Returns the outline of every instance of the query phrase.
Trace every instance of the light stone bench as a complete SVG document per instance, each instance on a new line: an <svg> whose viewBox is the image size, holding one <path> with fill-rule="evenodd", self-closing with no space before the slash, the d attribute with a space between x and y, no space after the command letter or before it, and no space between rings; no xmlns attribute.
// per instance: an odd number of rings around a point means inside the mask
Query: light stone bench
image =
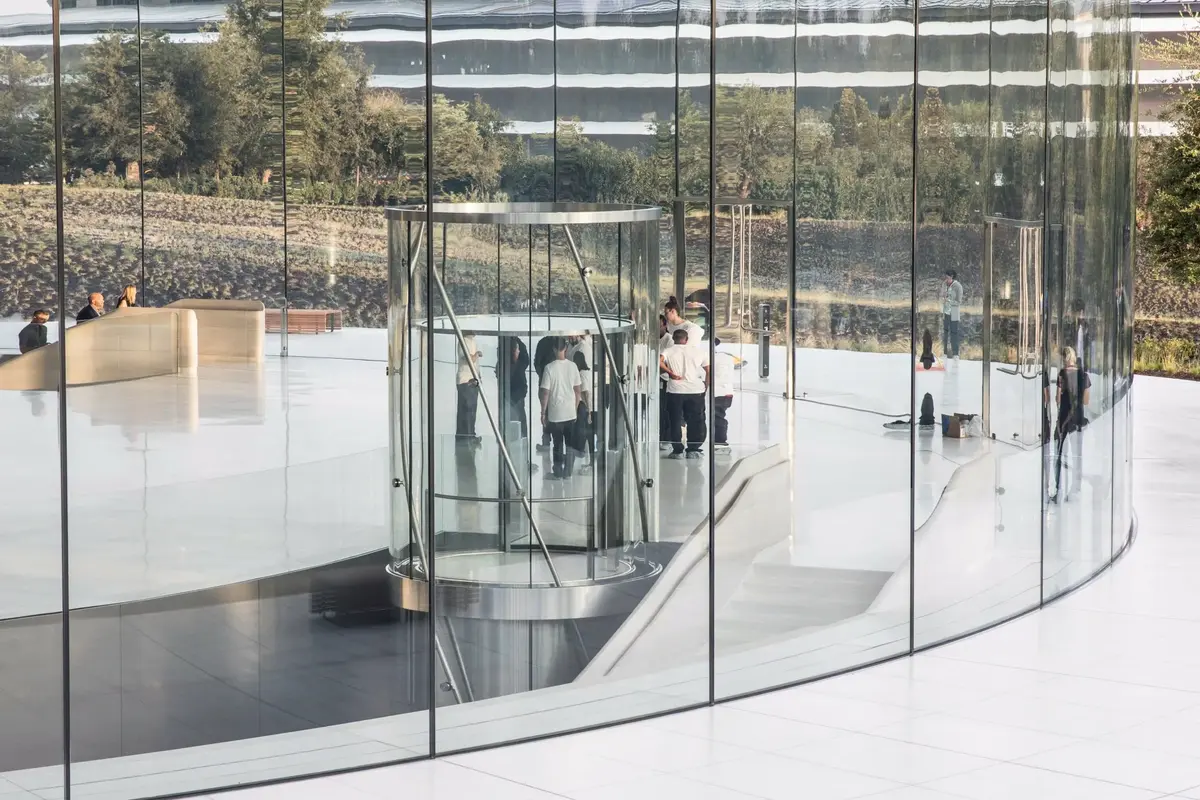
<svg viewBox="0 0 1200 800"><path fill-rule="evenodd" d="M75 325L65 332L67 386L82 386L166 375L195 376L197 365L197 316L189 309L151 308L120 309L97 319ZM52 343L0 364L0 390L53 391L58 389L60 343Z"/></svg>
<svg viewBox="0 0 1200 800"><path fill-rule="evenodd" d="M263 302L242 300L182 299L168 304L167 309L188 309L196 315L198 330L198 352L201 359L207 361L238 361L261 363L264 355L265 308Z"/></svg>

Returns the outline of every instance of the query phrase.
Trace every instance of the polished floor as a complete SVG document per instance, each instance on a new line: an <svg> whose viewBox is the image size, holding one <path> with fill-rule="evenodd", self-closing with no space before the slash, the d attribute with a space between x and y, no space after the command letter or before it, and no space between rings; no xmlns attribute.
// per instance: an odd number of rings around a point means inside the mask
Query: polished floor
<svg viewBox="0 0 1200 800"><path fill-rule="evenodd" d="M197 380L158 379L67 391L74 796L129 798L279 778L297 771L347 768L423 755L427 748L425 624L380 613L382 568L388 537L387 381L380 362L346 357L376 351L380 331L347 331L293 342L290 359L268 358L261 370L206 366ZM761 381L751 360L741 374L731 418L732 452L712 462L659 462L660 560L699 531L705 532L711 472L718 481L736 461L780 443L787 451L789 479L761 521L785 520L775 540L758 542L745 575L717 609L717 693L728 695L807 678L908 650L911 491L916 485L916 642L920 645L1033 606L1043 589L1039 532L1041 454L1016 442L919 436L916 476L911 475L909 434L881 427L906 405L912 377L907 356L802 351L795 365L808 402L790 403L780 396L782 363ZM6 510L0 578L0 715L18 721L0 743L0 799L7 785L37 797L61 792L61 733L55 713L61 677L36 665L57 661L60 607L56 397L14 393L0 397L0 416L10 448L0 456L0 506ZM485 701L439 707L439 746L443 752L668 710L708 697L707 580L695 596L679 598L690 625L682 637L655 632L641 656L618 680L575 686L569 658L548 674L502 687ZM1111 464L1097 444L1105 433L1099 424L1090 433L1079 493L1047 517L1045 586L1051 592L1078 582L1108 558L1091 532L1105 516ZM918 392L933 394L939 410L978 411L982 371L976 362L918 375ZM1029 435L1028 382L997 377L992 383L995 419L1018 437ZM458 629L466 652L485 666L522 656L492 631ZM614 633L611 619L580 630L584 653L592 654ZM736 525L718 536L716 575L727 582L735 562L722 547L739 539ZM531 485L540 492L546 463ZM454 467L477 471L481 459Z"/></svg>
<svg viewBox="0 0 1200 800"><path fill-rule="evenodd" d="M1123 559L1097 580L1042 611L950 645L829 680L694 711L568 737L307 781L212 795L221 800L412 797L433 800L476 796L514 800L635 800L670 797L704 800L842 800L868 797L877 800L1141 800L1200 797L1200 550L1193 520L1200 500L1200 385L1140 377L1135 393L1134 496L1139 522L1137 539Z"/></svg>

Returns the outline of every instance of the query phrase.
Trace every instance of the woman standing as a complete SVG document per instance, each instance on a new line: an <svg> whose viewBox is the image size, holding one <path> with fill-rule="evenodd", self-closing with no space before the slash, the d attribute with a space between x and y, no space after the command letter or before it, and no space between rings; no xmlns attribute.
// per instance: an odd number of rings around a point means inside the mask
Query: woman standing
<svg viewBox="0 0 1200 800"><path fill-rule="evenodd" d="M1087 423L1084 411L1089 402L1090 379L1085 371L1079 367L1076 351L1070 346L1062 348L1063 366L1057 378L1056 401L1058 408L1058 414L1055 432L1056 459L1055 472L1055 492L1050 498L1051 504L1058 501L1064 449L1069 435L1075 434L1072 440L1072 493L1081 489L1081 466L1082 432Z"/></svg>
<svg viewBox="0 0 1200 800"><path fill-rule="evenodd" d="M137 288L133 285L127 285L124 288L116 304L116 309L136 307Z"/></svg>

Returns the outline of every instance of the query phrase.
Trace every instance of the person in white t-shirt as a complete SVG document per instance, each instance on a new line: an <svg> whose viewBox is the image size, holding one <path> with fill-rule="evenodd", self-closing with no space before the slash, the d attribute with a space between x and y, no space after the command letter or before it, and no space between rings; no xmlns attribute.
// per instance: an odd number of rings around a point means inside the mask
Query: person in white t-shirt
<svg viewBox="0 0 1200 800"><path fill-rule="evenodd" d="M474 335L467 335L462 338L466 348L465 353L460 346L458 364L457 379L456 435L460 441L479 443L480 439L476 434L476 425L479 391L479 385L472 370L473 363L478 370L478 361L481 355L476 346Z"/></svg>
<svg viewBox="0 0 1200 800"><path fill-rule="evenodd" d="M666 326L666 333L673 335L677 330L685 330L688 335L688 345L693 346L700 346L704 341L704 329L700 326L682 316L680 307L674 296L671 296L664 305L664 314Z"/></svg>
<svg viewBox="0 0 1200 800"><path fill-rule="evenodd" d="M579 371L574 362L567 358L568 342L560 338L555 344L555 359L545 366L539 381L539 393L542 425L551 435L553 450L553 469L551 477L560 479L571 476L573 469L573 450L567 445L577 422L578 408L581 402L581 380Z"/></svg>
<svg viewBox="0 0 1200 800"><path fill-rule="evenodd" d="M687 329L678 329L673 334L673 345L660 356L660 367L668 376L666 395L670 428L669 440L672 446L671 458L685 458L682 427L686 424L687 434L686 458L701 458L702 446L707 434L705 416L705 397L710 378L710 368L707 349L690 344Z"/></svg>
<svg viewBox="0 0 1200 800"><path fill-rule="evenodd" d="M727 413L733 402L735 361L731 354L718 349L715 352L712 374L714 415L713 428L713 446L715 450L725 450L729 449L728 438L728 426ZM721 344L720 338L714 340L714 346L719 348Z"/></svg>

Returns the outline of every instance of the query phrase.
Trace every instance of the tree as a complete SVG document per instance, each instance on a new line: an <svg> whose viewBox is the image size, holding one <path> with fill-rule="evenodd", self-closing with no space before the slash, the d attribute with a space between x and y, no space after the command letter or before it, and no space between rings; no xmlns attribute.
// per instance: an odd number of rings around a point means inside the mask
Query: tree
<svg viewBox="0 0 1200 800"><path fill-rule="evenodd" d="M110 163L122 176L130 164L137 162L140 151L140 110L137 41L135 37L116 32L99 35L94 43L88 47L77 79L67 83L64 88L64 135L69 170L75 174L89 169L99 172L105 171Z"/></svg>
<svg viewBox="0 0 1200 800"><path fill-rule="evenodd" d="M46 68L38 61L31 61L14 48L0 48L0 183L17 183L36 177L45 177L48 170L51 151L52 133L49 127L51 110L49 106L49 89L45 85Z"/></svg>
<svg viewBox="0 0 1200 800"><path fill-rule="evenodd" d="M1149 188L1147 209L1148 227L1144 240L1151 258L1176 277L1191 283L1200 282L1200 92L1188 89L1162 116L1175 125L1174 136L1158 138L1149 146L1146 172Z"/></svg>

